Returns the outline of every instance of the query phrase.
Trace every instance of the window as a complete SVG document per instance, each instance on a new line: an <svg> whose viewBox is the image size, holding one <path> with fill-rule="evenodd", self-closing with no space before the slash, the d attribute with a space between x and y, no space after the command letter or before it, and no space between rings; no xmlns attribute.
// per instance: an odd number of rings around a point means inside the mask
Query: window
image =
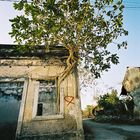
<svg viewBox="0 0 140 140"><path fill-rule="evenodd" d="M57 77L53 79L32 81L34 84L34 88L35 88L34 93L34 97L33 108L32 117L35 121L36 120L60 119L64 118L64 89L61 84L60 91L58 94L58 90Z"/></svg>
<svg viewBox="0 0 140 140"><path fill-rule="evenodd" d="M39 91L38 96L37 111L36 116L43 116L54 115L58 114L57 103L57 97L58 99L57 95L56 80L49 80L45 81L39 81Z"/></svg>

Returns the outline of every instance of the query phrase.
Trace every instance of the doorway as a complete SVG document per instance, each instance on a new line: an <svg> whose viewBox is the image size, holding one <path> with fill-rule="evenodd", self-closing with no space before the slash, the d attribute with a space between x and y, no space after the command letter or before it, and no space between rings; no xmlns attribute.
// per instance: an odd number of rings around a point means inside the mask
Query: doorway
<svg viewBox="0 0 140 140"><path fill-rule="evenodd" d="M15 139L15 135L16 131L18 118L19 112L22 96L23 89L24 83L23 81L0 81L0 139L3 140L13 140Z"/></svg>

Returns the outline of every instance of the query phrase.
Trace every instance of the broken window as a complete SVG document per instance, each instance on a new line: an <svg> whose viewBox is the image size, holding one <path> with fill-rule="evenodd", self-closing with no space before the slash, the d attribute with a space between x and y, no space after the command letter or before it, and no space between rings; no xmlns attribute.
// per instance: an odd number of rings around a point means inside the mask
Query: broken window
<svg viewBox="0 0 140 140"><path fill-rule="evenodd" d="M37 112L37 116L43 116L52 115L56 115L58 113L57 108L57 97L56 82L55 80L50 80L46 81L39 81L39 90L38 99Z"/></svg>

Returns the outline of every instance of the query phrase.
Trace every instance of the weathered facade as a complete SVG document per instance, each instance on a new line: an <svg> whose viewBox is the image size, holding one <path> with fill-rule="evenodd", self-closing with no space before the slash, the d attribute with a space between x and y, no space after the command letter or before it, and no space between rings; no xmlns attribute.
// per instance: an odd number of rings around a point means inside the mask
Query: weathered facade
<svg viewBox="0 0 140 140"><path fill-rule="evenodd" d="M140 67L128 67L126 72L125 75L124 79L122 84L127 92L127 93L132 95L134 102L134 116L136 119L140 119Z"/></svg>
<svg viewBox="0 0 140 140"><path fill-rule="evenodd" d="M52 50L51 48L49 52L45 52L44 50L40 49L34 52L32 51L24 53L19 53L12 48L16 47L12 45L0 45L0 85L5 84L6 88L6 83L11 84L18 83L22 83L20 87L18 85L18 88L14 86L15 94L15 98L21 98L21 103L19 113L17 126L16 133L16 139L27 140L31 139L36 140L45 140L49 139L62 140L83 140L83 133L81 112L80 105L80 97L78 87L78 83L77 68L73 69L58 85L58 79L60 78L66 67L66 60L68 56L68 52L63 48L59 46ZM6 91L2 88L1 89L6 95ZM13 91L8 93L13 96Z"/></svg>

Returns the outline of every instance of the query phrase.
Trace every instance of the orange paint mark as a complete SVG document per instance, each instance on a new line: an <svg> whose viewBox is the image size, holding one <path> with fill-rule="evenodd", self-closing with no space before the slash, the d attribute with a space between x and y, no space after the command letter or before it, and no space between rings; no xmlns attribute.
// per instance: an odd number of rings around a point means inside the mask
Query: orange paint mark
<svg viewBox="0 0 140 140"><path fill-rule="evenodd" d="M64 99L67 103L68 102L67 106L70 104L74 104L74 102L71 102L75 99L74 98L73 96L65 96Z"/></svg>

